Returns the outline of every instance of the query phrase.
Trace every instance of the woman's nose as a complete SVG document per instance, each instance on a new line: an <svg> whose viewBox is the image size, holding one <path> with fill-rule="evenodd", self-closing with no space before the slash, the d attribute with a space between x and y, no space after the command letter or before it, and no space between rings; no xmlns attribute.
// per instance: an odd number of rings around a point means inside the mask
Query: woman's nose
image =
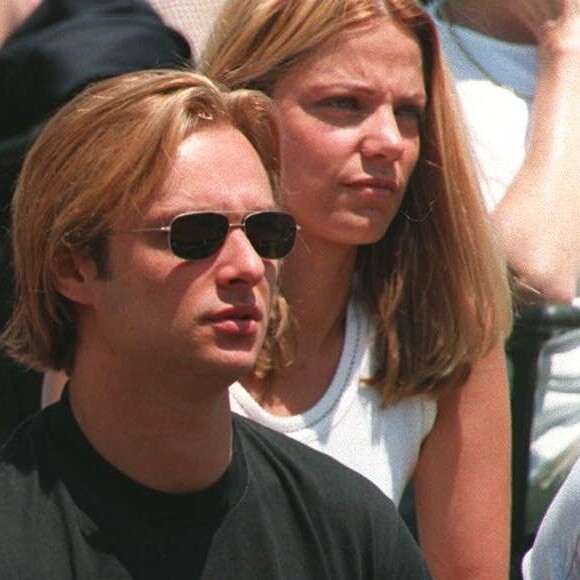
<svg viewBox="0 0 580 580"><path fill-rule="evenodd" d="M396 116L391 107L383 107L378 109L366 120L364 128L365 132L362 139L361 146L361 152L366 158L382 157L390 161L394 161L398 159L403 155L404 149L404 139L400 130Z"/></svg>

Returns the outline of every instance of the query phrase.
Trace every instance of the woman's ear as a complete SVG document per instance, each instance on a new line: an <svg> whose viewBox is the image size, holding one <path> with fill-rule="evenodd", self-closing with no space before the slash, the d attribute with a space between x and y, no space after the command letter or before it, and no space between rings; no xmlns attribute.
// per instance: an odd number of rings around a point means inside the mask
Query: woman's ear
<svg viewBox="0 0 580 580"><path fill-rule="evenodd" d="M66 244L61 244L56 251L52 259L52 273L56 289L62 295L77 304L88 305L92 303L92 283L97 277L97 267L94 261L85 253Z"/></svg>

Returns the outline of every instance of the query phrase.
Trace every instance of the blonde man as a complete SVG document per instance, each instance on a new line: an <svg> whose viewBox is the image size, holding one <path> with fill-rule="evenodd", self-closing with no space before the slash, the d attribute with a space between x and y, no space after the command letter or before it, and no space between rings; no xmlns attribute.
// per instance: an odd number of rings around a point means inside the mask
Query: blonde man
<svg viewBox="0 0 580 580"><path fill-rule="evenodd" d="M222 93L210 82L194 73L153 71L119 77L94 86L63 108L47 125L26 159L14 198L14 247L18 294L15 313L2 338L12 357L39 370L66 370L71 379L60 400L21 426L0 454L0 578L112 579L244 579L289 578L312 579L429 578L414 542L390 503L372 486L328 458L230 413L227 386L252 369L267 331L270 304L278 303L275 290L280 260L292 250L297 229L293 217L279 209L277 135L269 100L255 92ZM276 317L269 340L276 341Z"/></svg>

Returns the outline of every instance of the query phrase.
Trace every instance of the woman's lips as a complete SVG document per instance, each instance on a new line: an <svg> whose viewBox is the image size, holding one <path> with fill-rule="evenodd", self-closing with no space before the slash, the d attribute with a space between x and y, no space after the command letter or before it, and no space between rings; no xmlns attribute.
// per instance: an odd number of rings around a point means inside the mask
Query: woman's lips
<svg viewBox="0 0 580 580"><path fill-rule="evenodd" d="M364 178L353 179L346 182L345 184L348 188L360 190L362 193L366 190L370 192L374 192L378 194L387 195L387 194L396 195L400 192L400 188L395 180L379 177L362 177Z"/></svg>

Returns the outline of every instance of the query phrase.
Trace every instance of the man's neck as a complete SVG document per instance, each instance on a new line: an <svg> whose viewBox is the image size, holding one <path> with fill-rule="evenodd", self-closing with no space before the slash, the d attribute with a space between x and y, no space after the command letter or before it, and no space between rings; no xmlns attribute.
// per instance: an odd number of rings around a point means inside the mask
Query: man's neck
<svg viewBox="0 0 580 580"><path fill-rule="evenodd" d="M232 429L227 386L210 399L186 400L179 392L173 397L175 385L157 383L154 390L139 382L123 384L111 375L100 383L73 371L70 383L70 396L72 412L81 429L94 448L110 463L130 478L147 487L170 493L185 493L205 489L221 477L230 463L232 446ZM195 393L195 380L191 379L187 387Z"/></svg>
<svg viewBox="0 0 580 580"><path fill-rule="evenodd" d="M522 44L535 44L536 40L524 23L518 17L517 11L513 12L506 8L505 0L444 0L439 7L438 17L447 22L465 27L485 35L507 42Z"/></svg>

